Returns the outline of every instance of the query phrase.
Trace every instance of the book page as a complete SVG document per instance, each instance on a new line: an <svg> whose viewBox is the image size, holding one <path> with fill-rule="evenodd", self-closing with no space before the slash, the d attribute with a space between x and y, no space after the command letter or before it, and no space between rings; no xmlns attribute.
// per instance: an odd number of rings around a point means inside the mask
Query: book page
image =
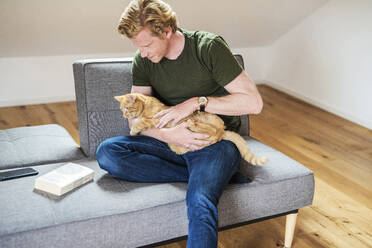
<svg viewBox="0 0 372 248"><path fill-rule="evenodd" d="M41 180L63 187L87 175L91 172L91 169L79 165L77 164L69 163L52 171L44 175L37 179Z"/></svg>

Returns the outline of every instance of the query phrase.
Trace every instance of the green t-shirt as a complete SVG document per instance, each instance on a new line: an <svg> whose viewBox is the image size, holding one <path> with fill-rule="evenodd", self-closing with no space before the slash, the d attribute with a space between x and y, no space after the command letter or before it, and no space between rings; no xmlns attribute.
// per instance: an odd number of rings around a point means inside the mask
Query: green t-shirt
<svg viewBox="0 0 372 248"><path fill-rule="evenodd" d="M243 69L233 55L223 38L214 34L202 31L189 31L180 28L179 30L185 37L185 44L182 52L178 58L174 60L170 60L164 57L159 63L153 63L149 59L141 57L138 50L133 62L132 68L133 86L152 86L154 96L168 106L173 106L183 102L192 97L207 96L221 96L229 94L224 87L239 75ZM225 122L226 129L235 131L239 130L241 122L239 116L229 116L219 115Z"/></svg>

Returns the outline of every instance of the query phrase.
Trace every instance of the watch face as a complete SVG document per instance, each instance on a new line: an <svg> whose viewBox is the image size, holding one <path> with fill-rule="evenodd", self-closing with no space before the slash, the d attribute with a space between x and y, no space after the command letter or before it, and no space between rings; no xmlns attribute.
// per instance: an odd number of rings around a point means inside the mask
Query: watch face
<svg viewBox="0 0 372 248"><path fill-rule="evenodd" d="M207 102L207 98L205 97L200 97L199 99L199 103L202 104L206 104Z"/></svg>

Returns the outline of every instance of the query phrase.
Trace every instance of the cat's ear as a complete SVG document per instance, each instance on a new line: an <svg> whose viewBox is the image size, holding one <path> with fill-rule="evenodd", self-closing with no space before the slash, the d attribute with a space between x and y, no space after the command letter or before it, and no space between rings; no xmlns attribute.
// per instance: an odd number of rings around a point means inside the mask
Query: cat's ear
<svg viewBox="0 0 372 248"><path fill-rule="evenodd" d="M122 96L114 96L114 97L117 101L121 102L122 98Z"/></svg>
<svg viewBox="0 0 372 248"><path fill-rule="evenodd" d="M132 95L128 95L128 99L130 103L134 103L136 100L136 96Z"/></svg>

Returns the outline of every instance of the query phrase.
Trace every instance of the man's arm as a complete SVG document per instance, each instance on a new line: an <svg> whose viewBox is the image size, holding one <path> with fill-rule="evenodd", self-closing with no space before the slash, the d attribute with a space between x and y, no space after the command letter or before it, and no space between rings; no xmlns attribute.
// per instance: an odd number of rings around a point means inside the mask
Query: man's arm
<svg viewBox="0 0 372 248"><path fill-rule="evenodd" d="M150 86L132 86L131 91L131 93L140 93L148 96L152 96L152 87Z"/></svg>
<svg viewBox="0 0 372 248"><path fill-rule="evenodd" d="M249 114L259 114L263 107L263 102L261 96L258 91L254 82L250 78L248 74L243 70L241 74L238 76L231 82L224 87L231 94L226 96L218 97L208 97L208 103L204 111L211 113L224 115L237 116Z"/></svg>
<svg viewBox="0 0 372 248"><path fill-rule="evenodd" d="M225 89L231 94L220 97L208 97L208 103L205 109L206 112L223 115L238 116L248 114L258 114L261 112L263 105L262 99L253 81L249 77L247 73L243 70L235 79L225 86ZM194 111L199 109L198 97L193 97L193 98L166 110L159 112L155 117L162 117L156 127L161 128L165 126L170 121L174 124L180 120L193 113Z"/></svg>

